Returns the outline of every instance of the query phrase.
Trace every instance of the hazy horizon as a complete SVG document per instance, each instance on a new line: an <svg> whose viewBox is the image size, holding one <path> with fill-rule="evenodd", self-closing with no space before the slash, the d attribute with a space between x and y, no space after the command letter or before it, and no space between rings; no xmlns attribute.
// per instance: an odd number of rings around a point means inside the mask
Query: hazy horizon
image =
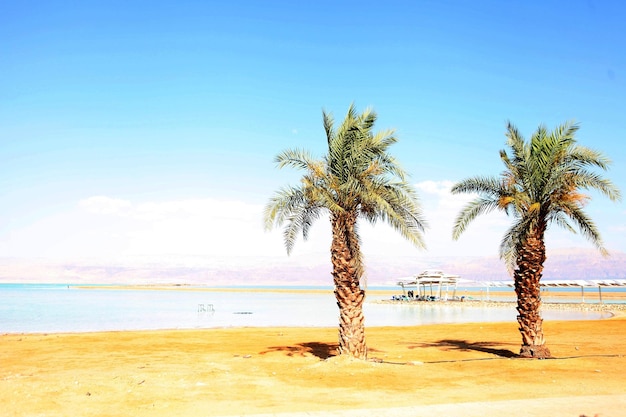
<svg viewBox="0 0 626 417"><path fill-rule="evenodd" d="M254 286L258 285L299 286L332 286L331 265L329 257L325 260L311 259L305 261L271 257L256 257L236 264L233 259L199 259L195 258L131 260L116 262L89 260L63 262L43 259L20 259L0 258L0 283L126 284L157 284L219 286ZM497 256L449 257L434 258L397 257L390 263L389 258L377 257L364 259L366 267L364 285L371 286L395 285L399 280L409 278L427 270L435 269L460 276L462 283L492 281L513 281L504 264ZM549 251L543 274L543 281L556 280L609 280L626 278L626 253L615 253L606 259L592 249L573 249Z"/></svg>

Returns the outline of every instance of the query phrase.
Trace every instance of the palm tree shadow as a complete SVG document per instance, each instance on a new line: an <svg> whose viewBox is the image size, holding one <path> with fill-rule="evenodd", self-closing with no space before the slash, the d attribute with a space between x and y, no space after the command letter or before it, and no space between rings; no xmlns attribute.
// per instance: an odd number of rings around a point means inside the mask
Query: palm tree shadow
<svg viewBox="0 0 626 417"><path fill-rule="evenodd" d="M312 355L321 359L324 360L338 355L338 343L307 342L303 342L290 346L274 346L270 347L266 350L259 353L261 355L272 352L286 352L287 357ZM380 352L378 349L368 348L368 352Z"/></svg>
<svg viewBox="0 0 626 417"><path fill-rule="evenodd" d="M337 355L338 343L307 342L303 342L290 346L273 346L264 351L260 352L261 355L272 352L286 352L287 356L305 356L308 354L312 355L324 360Z"/></svg>
<svg viewBox="0 0 626 417"><path fill-rule="evenodd" d="M517 354L507 349L499 349L492 347L497 345L497 343L489 342L469 342L465 340L444 339L433 343L410 346L409 349L424 347L438 347L447 351L453 350L464 351L478 351L494 355L505 358L511 358L518 357Z"/></svg>

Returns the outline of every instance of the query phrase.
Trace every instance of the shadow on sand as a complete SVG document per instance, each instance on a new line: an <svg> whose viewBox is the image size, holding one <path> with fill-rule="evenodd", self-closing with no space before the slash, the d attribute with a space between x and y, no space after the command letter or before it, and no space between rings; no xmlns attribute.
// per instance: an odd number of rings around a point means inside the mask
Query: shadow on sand
<svg viewBox="0 0 626 417"><path fill-rule="evenodd" d="M469 342L465 340L445 339L433 343L417 344L408 347L411 349L429 347L434 347L449 351L455 350L460 351L475 351L482 352L504 358L514 358L519 356L517 354L507 349L500 349L494 348L499 344L492 342Z"/></svg>
<svg viewBox="0 0 626 417"><path fill-rule="evenodd" d="M315 356L322 360L325 360L338 355L338 343L307 342L300 343L290 346L274 346L270 347L266 350L258 353L261 355L272 352L286 352L286 356L304 356L308 354ZM379 352L378 350L372 348L368 348L368 351L372 353Z"/></svg>
<svg viewBox="0 0 626 417"><path fill-rule="evenodd" d="M260 352L261 355L272 352L286 352L287 356L305 356L306 354L310 354L324 360L337 355L338 344L334 343L333 344L317 342L305 342L290 346L277 346L269 347L268 350Z"/></svg>

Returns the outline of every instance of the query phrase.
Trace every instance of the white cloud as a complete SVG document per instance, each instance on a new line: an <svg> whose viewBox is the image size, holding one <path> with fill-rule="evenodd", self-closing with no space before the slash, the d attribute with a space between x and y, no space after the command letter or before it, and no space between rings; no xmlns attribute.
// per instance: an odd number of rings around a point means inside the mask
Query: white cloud
<svg viewBox="0 0 626 417"><path fill-rule="evenodd" d="M291 256L287 257L281 229L265 232L263 222L263 205L216 199L197 199L162 201L132 201L103 196L93 196L80 201L72 210L41 218L13 231L0 240L0 252L7 256L44 256L67 259L96 258L107 260L140 258L165 259L192 257L210 262L227 257L233 265L255 262L269 262L311 264L328 262L331 238L330 223L327 217L320 218L311 229L308 241L298 240ZM501 239L511 222L503 213L490 213L475 220L457 242L452 240L452 228L456 217L464 205L475 196L469 195L454 195L450 193L452 181L425 181L416 185L428 226L425 235L427 251L417 250L386 224L380 223L373 226L366 222L361 222L360 229L365 257L393 261L399 256L414 256L419 258L454 256L496 256ZM555 234L550 237L551 247L586 245L579 236Z"/></svg>
<svg viewBox="0 0 626 417"><path fill-rule="evenodd" d="M494 212L478 218L469 226L461 237L456 242L452 238L452 230L456 218L466 204L475 198L476 194L452 194L451 189L455 182L445 181L427 181L416 184L416 188L420 191L423 201L424 210L431 226L429 230L427 239L430 249L439 256L454 255L492 255L497 254L500 240L508 224L508 220L503 213Z"/></svg>
<svg viewBox="0 0 626 417"><path fill-rule="evenodd" d="M131 204L129 201L102 196L94 196L80 201L79 206L90 213L105 214L121 214L130 208Z"/></svg>
<svg viewBox="0 0 626 417"><path fill-rule="evenodd" d="M452 228L457 215L462 209L476 195L453 195L450 191L454 183L453 181L432 181L428 180L415 184L420 200L424 216L428 225L424 235L427 250L423 251L416 248L385 224L378 224L372 227L368 224L363 224L361 228L363 243L363 249L367 257L383 257L412 256L424 258L433 257L458 256L496 256L501 238L508 224L508 219L501 213L491 213L475 220L457 242L452 239Z"/></svg>
<svg viewBox="0 0 626 417"><path fill-rule="evenodd" d="M47 215L15 229L10 234L0 235L0 252L5 256L30 257L43 257L67 260L86 258L108 260L130 260L136 258L157 260L190 257L205 259L210 263L219 257L230 257L240 264L251 262L253 258L286 256L280 232L266 233L263 224L263 205L213 199L198 199L167 201L151 201L139 202L102 196L95 196L81 200L71 209ZM297 253L301 254L310 249L306 245L300 245Z"/></svg>
<svg viewBox="0 0 626 417"><path fill-rule="evenodd" d="M102 255L125 258L140 257L180 257L191 256L208 258L229 257L244 262L261 257L281 258L288 262L327 262L331 238L330 225L327 217L320 218L312 228L307 242L299 239L290 258L286 256L281 229L265 232L263 224L263 205L215 199L198 199L138 202L103 196L93 196L80 201L77 212L49 224L41 233L46 235L43 240L49 239L48 250L57 253L64 250L68 255L79 254L96 257ZM428 226L425 235L427 251L420 251L404 240L400 235L385 224L380 223L374 226L364 222L359 225L366 257L426 256L467 255L496 255L500 238L505 229L502 216L495 213L475 221L458 242L452 241L451 232L454 220L461 208L474 196L450 194L453 181L424 181L416 185ZM57 245L58 235L63 235L64 245Z"/></svg>
<svg viewBox="0 0 626 417"><path fill-rule="evenodd" d="M101 225L106 224L110 236L124 237L124 256L186 255L203 256L264 256L271 255L281 249L281 244L276 237L265 233L263 229L262 206L235 201L226 201L211 199L192 199L188 200L135 203L128 201L99 196L82 200L78 206L87 213L99 216L94 221Z"/></svg>
<svg viewBox="0 0 626 417"><path fill-rule="evenodd" d="M446 180L441 181L426 180L415 184L415 188L425 193L438 195L442 197L448 197L453 196L450 191L455 182Z"/></svg>

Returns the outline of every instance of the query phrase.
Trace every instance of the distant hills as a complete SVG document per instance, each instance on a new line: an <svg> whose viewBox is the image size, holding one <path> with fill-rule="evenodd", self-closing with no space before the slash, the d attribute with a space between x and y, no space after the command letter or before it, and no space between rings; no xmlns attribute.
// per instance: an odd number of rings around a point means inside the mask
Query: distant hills
<svg viewBox="0 0 626 417"><path fill-rule="evenodd" d="M330 262L309 262L305 265L286 258L269 258L247 259L243 263L236 260L214 260L187 262L183 260L163 262L134 261L107 263L94 261L64 262L0 258L0 282L55 283L178 284L221 286L278 285L332 285ZM422 254L416 258L403 257L383 259L366 259L366 273L368 285L393 285L400 278L412 276L426 269L439 269L449 273L459 274L462 278L475 281L497 281L510 279L505 267L497 257L450 257L430 258ZM572 249L549 252L545 266L543 279L595 279L626 278L626 253L614 253L606 259L591 249Z"/></svg>

